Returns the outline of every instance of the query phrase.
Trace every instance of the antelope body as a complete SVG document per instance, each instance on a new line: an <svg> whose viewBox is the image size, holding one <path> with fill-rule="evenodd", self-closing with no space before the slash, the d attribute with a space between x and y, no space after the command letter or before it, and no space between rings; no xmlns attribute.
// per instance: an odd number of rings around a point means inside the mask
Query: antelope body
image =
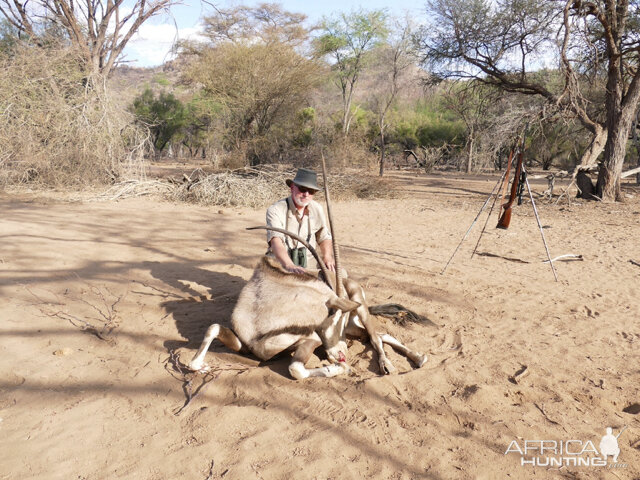
<svg viewBox="0 0 640 480"><path fill-rule="evenodd" d="M228 347L237 352L250 352L262 360L268 360L287 349L295 351L288 371L296 380L313 376L330 377L348 372L346 335L369 337L374 348L378 354L378 361L382 373L392 373L395 369L384 353L383 343L387 343L404 354L420 368L426 361L426 356L410 350L390 335L379 333L366 305L364 291L358 283L348 277L342 280L349 298L339 298L327 284L311 273L305 275L293 274L284 270L276 259L264 256L256 267L251 278L241 292L231 318L231 329L215 323L210 326L198 351L189 365L190 369L198 371L207 369L204 359L213 340L217 338ZM305 365L316 348L323 346L332 365L308 370Z"/></svg>

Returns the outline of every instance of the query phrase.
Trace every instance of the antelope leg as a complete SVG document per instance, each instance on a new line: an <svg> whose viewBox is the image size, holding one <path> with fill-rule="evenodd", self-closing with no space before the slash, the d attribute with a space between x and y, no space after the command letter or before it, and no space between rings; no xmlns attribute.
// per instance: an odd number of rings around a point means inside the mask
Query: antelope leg
<svg viewBox="0 0 640 480"><path fill-rule="evenodd" d="M388 334L381 334L380 337L382 342L388 344L411 360L416 366L418 368L422 367L426 363L427 359L426 355L415 352L409 349L392 336Z"/></svg>
<svg viewBox="0 0 640 480"><path fill-rule="evenodd" d="M204 359L209 348L214 339L218 338L222 343L232 350L238 352L242 349L242 343L233 332L233 331L218 324L212 324L207 330L203 340L199 349L187 367L194 371L207 371L209 368Z"/></svg>
<svg viewBox="0 0 640 480"><path fill-rule="evenodd" d="M368 334L371 344L378 355L378 361L381 373L386 374L395 373L395 368L385 354L381 337L377 332L378 326L377 321L369 314L364 291L360 285L352 279L346 278L344 284L350 299L361 304L350 316L349 327L346 333L351 333L354 329L361 328Z"/></svg>

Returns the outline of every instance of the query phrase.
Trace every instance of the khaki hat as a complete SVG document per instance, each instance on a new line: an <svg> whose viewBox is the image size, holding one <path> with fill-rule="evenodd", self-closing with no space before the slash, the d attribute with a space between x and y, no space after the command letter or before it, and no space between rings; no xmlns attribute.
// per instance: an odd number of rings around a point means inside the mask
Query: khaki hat
<svg viewBox="0 0 640 480"><path fill-rule="evenodd" d="M287 179L286 183L289 187L293 183L299 186L304 187L318 191L320 188L317 183L317 174L313 171L305 168L301 168L297 170L296 176L292 179Z"/></svg>

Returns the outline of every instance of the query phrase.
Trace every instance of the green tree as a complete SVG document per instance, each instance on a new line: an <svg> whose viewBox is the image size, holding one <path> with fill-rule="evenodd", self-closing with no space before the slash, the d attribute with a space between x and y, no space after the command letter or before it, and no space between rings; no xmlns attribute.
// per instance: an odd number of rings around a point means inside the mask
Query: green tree
<svg viewBox="0 0 640 480"><path fill-rule="evenodd" d="M157 97L150 88L146 88L143 93L134 100L132 107L132 111L138 120L148 126L153 135L153 144L156 150L160 152L166 147L169 142L182 132L187 123L188 116L188 112L184 105L171 93L161 92Z"/></svg>
<svg viewBox="0 0 640 480"><path fill-rule="evenodd" d="M386 37L388 30L386 22L387 17L385 12L381 10L368 11L361 10L346 14L342 14L334 18L325 18L321 25L322 34L316 41L316 51L320 56L329 56L335 76L335 81L341 92L342 100L342 118L341 125L343 134L347 136L353 117L353 110L352 106L356 86L364 69L367 65L371 53Z"/></svg>
<svg viewBox="0 0 640 480"><path fill-rule="evenodd" d="M219 10L214 16L205 18L208 43L183 45L182 54L188 58L189 64L184 74L185 81L201 86L211 99L221 106L221 118L224 124L226 143L227 148L240 149L247 147L247 160L253 164L264 161L263 148L274 143L266 140L275 124L293 122L297 113L308 104L309 94L318 81L323 70L317 63L299 53L306 31L300 31L301 16L283 11L280 7L268 4L257 7L240 7L228 10Z"/></svg>

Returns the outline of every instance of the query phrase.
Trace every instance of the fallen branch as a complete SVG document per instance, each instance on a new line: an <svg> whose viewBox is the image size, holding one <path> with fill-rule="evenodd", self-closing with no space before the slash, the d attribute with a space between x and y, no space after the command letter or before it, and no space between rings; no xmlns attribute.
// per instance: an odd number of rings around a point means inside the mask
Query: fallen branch
<svg viewBox="0 0 640 480"><path fill-rule="evenodd" d="M209 471L207 477L206 476L205 480L210 480L212 479L214 474L213 471L215 465L215 461L216 460L212 459L209 466Z"/></svg>
<svg viewBox="0 0 640 480"><path fill-rule="evenodd" d="M541 406L534 402L534 406L542 413L546 420L553 424L561 426L561 424L560 423L549 418L544 409L544 405L542 404Z"/></svg>
<svg viewBox="0 0 640 480"><path fill-rule="evenodd" d="M640 263L630 259L629 262L634 265L637 266L639 266L640 268Z"/></svg>
<svg viewBox="0 0 640 480"><path fill-rule="evenodd" d="M640 167L633 169L626 172L623 172L620 177L621 178L625 178L630 176L634 174L640 173Z"/></svg>
<svg viewBox="0 0 640 480"><path fill-rule="evenodd" d="M55 301L45 299L34 292L27 286L23 286L36 301L35 306L46 316L67 321L80 330L89 333L106 342L114 342L109 336L118 325L116 307L128 292L118 296L114 295L107 287L97 287L82 280L79 276L75 275L76 279L85 285L77 296L65 291L62 297L51 291L47 291L55 297ZM92 316L74 312L70 313L68 307L82 303L98 314ZM89 301L96 296L100 300L97 302ZM67 307L62 310L61 307Z"/></svg>
<svg viewBox="0 0 640 480"><path fill-rule="evenodd" d="M551 262L554 262L560 259L566 258L568 259L581 261L584 260L582 255L580 254L565 254L556 257L550 260ZM541 263L549 263L549 261L549 260L545 260Z"/></svg>

